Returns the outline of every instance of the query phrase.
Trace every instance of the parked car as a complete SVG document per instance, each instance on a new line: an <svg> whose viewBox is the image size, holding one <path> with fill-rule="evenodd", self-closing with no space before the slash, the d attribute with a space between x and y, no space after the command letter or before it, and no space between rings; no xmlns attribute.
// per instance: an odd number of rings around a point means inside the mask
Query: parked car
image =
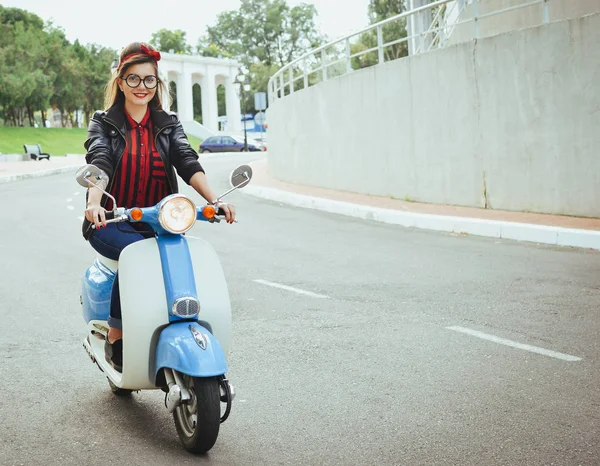
<svg viewBox="0 0 600 466"><path fill-rule="evenodd" d="M264 134L261 136L260 135L257 137L253 137L253 141L255 141L259 143L263 146L263 150L266 151L267 151L267 140L266 133L262 133Z"/></svg>
<svg viewBox="0 0 600 466"><path fill-rule="evenodd" d="M200 144L199 149L200 153L211 152L242 152L244 149L244 139L236 136L213 136L206 139ZM260 143L249 138L248 139L248 150L253 152L258 151L264 151L265 147Z"/></svg>

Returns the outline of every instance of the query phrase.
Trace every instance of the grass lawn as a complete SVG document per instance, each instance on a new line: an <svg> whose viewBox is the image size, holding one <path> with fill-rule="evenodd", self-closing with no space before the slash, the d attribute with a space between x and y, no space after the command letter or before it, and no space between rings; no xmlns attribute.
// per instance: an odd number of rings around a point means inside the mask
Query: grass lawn
<svg viewBox="0 0 600 466"><path fill-rule="evenodd" d="M23 144L39 144L44 152L48 153L53 156L63 156L67 154L85 154L85 150L83 144L87 137L87 130L84 128L56 128L6 127L0 126L0 153L9 154L20 154L24 153ZM192 136L188 135L191 146L197 151L201 140Z"/></svg>

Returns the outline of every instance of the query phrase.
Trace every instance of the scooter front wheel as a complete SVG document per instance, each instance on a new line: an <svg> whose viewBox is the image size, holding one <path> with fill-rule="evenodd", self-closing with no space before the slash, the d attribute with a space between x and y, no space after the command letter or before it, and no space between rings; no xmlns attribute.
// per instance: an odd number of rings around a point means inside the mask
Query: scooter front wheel
<svg viewBox="0 0 600 466"><path fill-rule="evenodd" d="M173 413L175 425L182 445L189 451L193 453L205 453L213 447L217 439L220 425L220 392L218 379L214 377L204 378L192 377L183 375L184 382L190 394L190 400L179 405Z"/></svg>

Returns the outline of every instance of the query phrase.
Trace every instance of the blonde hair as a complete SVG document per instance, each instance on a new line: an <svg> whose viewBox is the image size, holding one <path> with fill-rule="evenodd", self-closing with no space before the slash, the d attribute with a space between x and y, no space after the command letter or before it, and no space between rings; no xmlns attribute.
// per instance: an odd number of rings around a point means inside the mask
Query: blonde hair
<svg viewBox="0 0 600 466"><path fill-rule="evenodd" d="M155 62L153 58L143 53L142 46L144 46L151 51L157 50L149 44L142 42L134 42L125 47L120 54L118 68L114 70L111 78L106 86L104 94L104 101L105 111L118 103L124 103L125 98L123 93L119 87L118 81L131 66L143 63L149 63L154 66L156 75L159 80L159 83L156 88L156 92L149 104L151 108L162 110L162 101L163 95L169 96L167 85L160 77L157 63Z"/></svg>

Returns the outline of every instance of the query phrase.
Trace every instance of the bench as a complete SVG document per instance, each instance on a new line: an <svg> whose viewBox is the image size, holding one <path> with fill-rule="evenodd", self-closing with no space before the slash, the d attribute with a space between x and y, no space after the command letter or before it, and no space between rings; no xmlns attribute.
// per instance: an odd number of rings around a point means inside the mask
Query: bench
<svg viewBox="0 0 600 466"><path fill-rule="evenodd" d="M50 154L41 152L41 148L39 144L33 145L29 145L25 144L24 146L25 154L30 156L32 158L31 159L39 161L43 159L45 159L49 161L50 158Z"/></svg>

